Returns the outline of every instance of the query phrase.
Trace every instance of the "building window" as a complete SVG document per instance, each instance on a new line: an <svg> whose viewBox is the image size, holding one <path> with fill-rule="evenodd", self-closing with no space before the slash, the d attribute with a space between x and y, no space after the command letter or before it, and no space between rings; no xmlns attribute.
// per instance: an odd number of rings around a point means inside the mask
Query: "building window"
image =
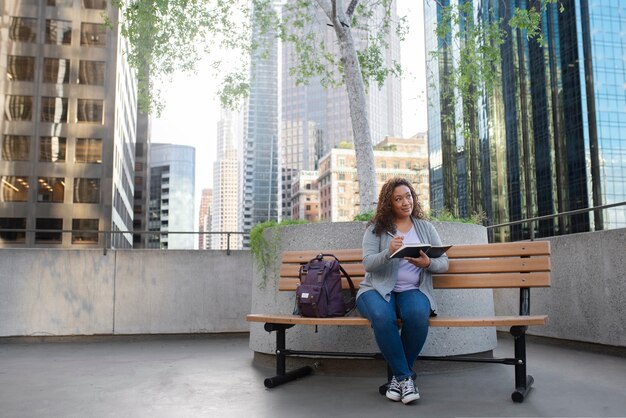
<svg viewBox="0 0 626 418"><path fill-rule="evenodd" d="M41 122L63 123L67 123L68 115L68 99L59 97L42 97L41 118Z"/></svg>
<svg viewBox="0 0 626 418"><path fill-rule="evenodd" d="M75 159L75 163L95 163L99 164L102 163L102 139L96 138L77 138L76 142Z"/></svg>
<svg viewBox="0 0 626 418"><path fill-rule="evenodd" d="M345 180L345 174L341 173L339 174L338 175L338 180Z"/></svg>
<svg viewBox="0 0 626 418"><path fill-rule="evenodd" d="M74 178L74 186L73 203L99 203L100 199L100 179L94 178Z"/></svg>
<svg viewBox="0 0 626 418"><path fill-rule="evenodd" d="M47 0L47 5L50 6L58 6L69 7L73 6L73 0Z"/></svg>
<svg viewBox="0 0 626 418"><path fill-rule="evenodd" d="M107 4L106 0L82 0L82 7L86 9L95 9L102 10L106 9Z"/></svg>
<svg viewBox="0 0 626 418"><path fill-rule="evenodd" d="M106 47L106 27L104 24L88 23L81 23L81 45L102 47Z"/></svg>
<svg viewBox="0 0 626 418"><path fill-rule="evenodd" d="M72 244L85 244L98 243L98 236L99 219L72 219Z"/></svg>
<svg viewBox="0 0 626 418"><path fill-rule="evenodd" d="M36 221L36 229L45 231L43 232L36 232L35 237L35 243L62 243L62 233L58 232L50 231L51 230L56 230L61 231L63 228L63 220L56 218L37 218Z"/></svg>
<svg viewBox="0 0 626 418"><path fill-rule="evenodd" d="M13 41L36 43L37 23L37 18L12 17L9 32L9 39Z"/></svg>
<svg viewBox="0 0 626 418"><path fill-rule="evenodd" d="M80 122L103 123L103 100L83 99L78 99L77 116L77 121Z"/></svg>
<svg viewBox="0 0 626 418"><path fill-rule="evenodd" d="M20 232L18 231L2 231L2 229L26 229L26 218L0 218L0 243L6 242L19 243L24 243L26 234L25 231Z"/></svg>
<svg viewBox="0 0 626 418"><path fill-rule="evenodd" d="M38 180L38 186L37 201L40 202L63 203L64 199L65 185L64 178L51 178L39 177Z"/></svg>
<svg viewBox="0 0 626 418"><path fill-rule="evenodd" d="M2 183L2 192L0 195L0 201L5 202L26 202L28 199L28 192L29 188L28 181L28 177L18 176L0 176L0 183Z"/></svg>
<svg viewBox="0 0 626 418"><path fill-rule="evenodd" d="M7 79L10 81L34 81L34 74L35 58L28 56L12 56L8 56L7 69Z"/></svg>
<svg viewBox="0 0 626 418"><path fill-rule="evenodd" d="M10 135L4 135L2 143L2 159L6 161L29 161L30 141L30 136Z"/></svg>
<svg viewBox="0 0 626 418"><path fill-rule="evenodd" d="M39 161L44 162L66 162L66 138L62 137L40 137L40 152Z"/></svg>
<svg viewBox="0 0 626 418"><path fill-rule="evenodd" d="M105 73L105 62L99 61L85 61L81 60L79 64L79 75L78 82L79 84L94 85L104 85Z"/></svg>
<svg viewBox="0 0 626 418"><path fill-rule="evenodd" d="M67 45L71 45L71 39L72 31L71 22L67 21L47 19L46 22L46 44Z"/></svg>
<svg viewBox="0 0 626 418"><path fill-rule="evenodd" d="M32 112L33 100L32 96L27 96L7 95L5 102L5 119L12 121L30 121L32 118Z"/></svg>
<svg viewBox="0 0 626 418"><path fill-rule="evenodd" d="M44 58L44 63L43 82L46 83L65 84L69 83L70 65L70 59Z"/></svg>

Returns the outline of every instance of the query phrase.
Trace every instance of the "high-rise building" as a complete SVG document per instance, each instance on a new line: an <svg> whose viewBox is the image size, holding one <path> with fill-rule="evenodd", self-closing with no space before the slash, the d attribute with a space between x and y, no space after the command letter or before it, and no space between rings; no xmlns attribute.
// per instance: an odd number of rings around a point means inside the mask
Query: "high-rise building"
<svg viewBox="0 0 626 418"><path fill-rule="evenodd" d="M319 210L320 220L333 222L342 221L351 221L359 212L358 180L356 170L356 158L354 149L348 148L334 148L320 160L320 168L317 183L319 190ZM401 177L407 179L414 187L418 196L418 201L425 211L429 211L428 172L428 162L426 140L425 134L419 134L411 138L386 138L374 147L374 156L378 193L386 181L393 177Z"/></svg>
<svg viewBox="0 0 626 418"><path fill-rule="evenodd" d="M194 249L195 236L191 233L195 231L194 222L195 188L195 148L190 146L152 143L150 151L150 194L148 227L150 231L156 231L161 233L148 236L148 248L173 249ZM177 233L168 234L168 231L177 232L183 232L183 234Z"/></svg>
<svg viewBox="0 0 626 418"><path fill-rule="evenodd" d="M65 0L61 1L13 0L0 2L0 73L0 108L4 109L0 122L1 147L0 160L0 227L46 231L38 232L0 232L0 246L11 245L70 247L76 245L110 245L117 248L133 247L132 233L115 233L109 238L97 231L131 231L133 227L133 187L136 123L136 79L125 58L128 47L117 26L108 27L102 15L108 16L111 22L118 22L118 9L105 0Z"/></svg>
<svg viewBox="0 0 626 418"><path fill-rule="evenodd" d="M292 177L300 170L310 171L318 169L318 160L340 142L353 142L353 132L346 86L323 86L319 77L314 77L305 84L297 84L295 76L291 75L290 68L296 66L298 58L293 44L285 42L282 46L281 89L281 129L280 136L281 164L284 170L290 169ZM395 77L389 77L381 87L373 81L366 89L366 96L372 142L377 143L388 136L393 137L401 135L402 125L401 93L400 80ZM337 57L340 53L334 29L328 25L328 18L318 5L312 5L311 13L313 17L302 30L318 33L323 42ZM400 61L400 44L398 36L391 30L387 38L386 66ZM282 183L283 205L283 216L291 217L291 183L286 181ZM354 28L353 36L358 47L366 46L369 33ZM397 19L395 1L390 7L391 19ZM373 16L372 21L380 20L380 16ZM284 6L283 13L287 13L288 6Z"/></svg>
<svg viewBox="0 0 626 418"><path fill-rule="evenodd" d="M510 28L507 23L515 6L523 4L516 1L474 0L475 19L494 21L502 19L507 35L501 50L500 80L496 87L474 103L465 103L461 111L454 99L446 102L439 93L445 86L446 72L455 71L452 61L455 51L442 49L445 44L437 39L433 31L442 16L440 6L434 2L424 2L427 51L440 51L439 58L432 56L427 65L430 76L428 95L429 142L431 162L431 202L434 210L447 208L462 216L484 211L490 223L496 224L626 201L626 141L622 134L626 126L626 44L622 41L626 30L626 3L616 0L579 1L568 0L548 5L541 18L541 31L545 40L545 46ZM539 237L626 226L626 210L623 206L594 212L557 217L535 223L533 232ZM527 223L496 231L495 240L527 239L531 233ZM454 126L465 118L476 120L473 135L465 136Z"/></svg>
<svg viewBox="0 0 626 418"><path fill-rule="evenodd" d="M316 171L309 171L301 170L292 182L292 187L291 196L292 206L291 219L298 220L305 220L311 222L320 220L319 211L319 189L317 184L319 173Z"/></svg>
<svg viewBox="0 0 626 418"><path fill-rule="evenodd" d="M202 190L199 214L199 232L200 232L198 240L199 244L198 248L201 250L211 249L211 235L207 234L203 234L203 232L211 232L211 219L212 217L211 210L213 202L213 190L206 188Z"/></svg>
<svg viewBox="0 0 626 418"><path fill-rule="evenodd" d="M278 208L279 185L278 168L278 99L277 68L278 64L277 41L272 30L264 33L259 27L253 26L252 38L262 46L250 56L250 92L244 112L243 172L241 226L244 233L244 246L248 245L250 229L257 223L272 220L276 221L279 217Z"/></svg>
<svg viewBox="0 0 626 418"><path fill-rule="evenodd" d="M149 184L150 176L149 170L150 164L149 158L150 154L151 134L150 116L139 109L137 111L137 125L135 151L134 184L133 228L133 230L142 232L148 230L148 220L149 192L150 188ZM146 248L149 237L147 234L139 233L133 234L133 248Z"/></svg>
<svg viewBox="0 0 626 418"><path fill-rule="evenodd" d="M215 232L240 232L239 218L240 204L239 161L237 149L235 147L236 141L242 134L242 118L240 113L226 110L222 110L221 118L218 123L217 136L217 151L213 177L213 197L211 230ZM241 235L213 234L211 238L211 249L237 249L241 248L242 239Z"/></svg>

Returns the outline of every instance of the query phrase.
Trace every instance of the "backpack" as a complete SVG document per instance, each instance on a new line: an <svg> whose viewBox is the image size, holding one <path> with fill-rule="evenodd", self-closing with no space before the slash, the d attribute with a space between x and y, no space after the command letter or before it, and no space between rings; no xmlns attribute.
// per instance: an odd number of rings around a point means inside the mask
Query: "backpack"
<svg viewBox="0 0 626 418"><path fill-rule="evenodd" d="M351 278L340 264L338 259L333 254L318 254L315 258L300 267L299 275L300 283L296 290L296 304L300 314L307 317L330 317L345 316L355 307L356 291ZM341 272L346 278L350 287L350 299L346 302L342 289ZM333 257L335 260L324 260L324 257Z"/></svg>

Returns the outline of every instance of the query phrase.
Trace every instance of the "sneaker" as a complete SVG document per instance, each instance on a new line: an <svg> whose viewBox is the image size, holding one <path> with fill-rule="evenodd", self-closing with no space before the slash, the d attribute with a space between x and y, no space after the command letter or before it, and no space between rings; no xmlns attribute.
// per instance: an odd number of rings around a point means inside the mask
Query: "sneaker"
<svg viewBox="0 0 626 418"><path fill-rule="evenodd" d="M402 398L402 389L400 384L396 378L395 376L394 376L388 386L387 392L386 393L386 397L391 400L394 401L400 401Z"/></svg>
<svg viewBox="0 0 626 418"><path fill-rule="evenodd" d="M420 396L416 387L412 379L408 378L399 383L402 390L402 394L401 399L404 404L408 404L419 399Z"/></svg>

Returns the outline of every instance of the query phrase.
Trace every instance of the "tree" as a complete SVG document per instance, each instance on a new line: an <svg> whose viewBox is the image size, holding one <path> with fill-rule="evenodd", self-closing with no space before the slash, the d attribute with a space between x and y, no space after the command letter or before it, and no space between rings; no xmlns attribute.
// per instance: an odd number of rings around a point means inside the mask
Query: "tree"
<svg viewBox="0 0 626 418"><path fill-rule="evenodd" d="M351 1L345 8L341 0L300 0L287 2L279 12L272 0L233 1L219 0L210 1L196 0L138 0L127 2L117 1L116 5L120 8L122 33L134 45L128 61L136 68L150 67L150 77L139 81L145 86L152 80L171 76L177 69L192 70L197 63L201 53L215 51L216 47L235 51L239 61L232 70L221 77L222 87L219 94L223 104L232 107L248 92L248 66L244 59L254 50L261 50L265 47L249 37L253 24L265 31L274 28L282 41L294 43L299 65L289 70L300 83L306 83L313 77L318 77L328 85L345 84L349 99L357 166L361 212L372 211L377 201L373 148L364 86L373 81L382 84L388 75L399 75L399 63L385 66L384 54L388 32L394 30L402 37L405 30L403 18L393 22L391 12L392 0ZM306 28L317 10L322 10L328 19L327 24L333 27L339 49L339 58L334 54L333 45L328 45L318 32ZM161 105L159 91L140 86L141 102L144 107L158 112ZM353 34L354 29L368 32L368 43L361 50L356 46ZM215 67L219 74L222 63L216 62Z"/></svg>
<svg viewBox="0 0 626 418"><path fill-rule="evenodd" d="M114 0L114 4L120 8L122 34L134 45L129 57L130 64L137 68L149 68L149 77L140 78L140 102L148 109L159 110L159 92L147 87L152 80L170 76L179 69L190 70L194 68L203 52L215 52L216 48L234 52L228 55L240 60L233 71L223 73L219 62L215 62L216 73L221 76L222 86L219 94L223 104L233 107L248 92L248 64L245 59L251 52L265 47L249 37L254 24L267 32L272 27L282 41L294 43L299 65L289 70L299 83L306 83L313 77L320 77L323 83L331 84L344 83L348 94L357 164L361 214L373 210L377 199L373 149L366 103L365 86L372 81L382 84L387 77L400 75L400 63L392 62L388 66L384 58L388 35L393 32L402 40L406 31L406 19L392 19L393 0L350 0L346 7L342 0L291 0L286 2L279 11L274 0ZM306 30L317 10L322 10L334 31L340 55L334 54L334 49L316 31ZM519 20L531 37L539 24L539 14L531 7L520 11ZM353 31L362 31L367 34L367 44L358 48ZM460 11L453 6L445 9L451 18ZM433 1L444 7L440 0L423 0ZM471 3L460 0L461 5ZM499 30L497 36L504 36Z"/></svg>

